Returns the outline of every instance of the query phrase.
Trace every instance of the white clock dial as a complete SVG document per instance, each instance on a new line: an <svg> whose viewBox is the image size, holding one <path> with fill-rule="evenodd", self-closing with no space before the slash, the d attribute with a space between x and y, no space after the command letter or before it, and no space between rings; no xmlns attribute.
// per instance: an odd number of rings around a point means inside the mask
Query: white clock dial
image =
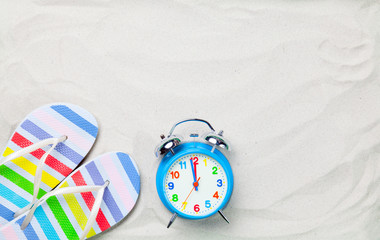
<svg viewBox="0 0 380 240"><path fill-rule="evenodd" d="M171 166L166 174L164 183L165 185L165 194L170 203L179 211L186 215L201 217L215 212L222 203L226 194L228 185L226 174L220 163L208 155L195 153L197 154L188 154L176 160ZM200 181L194 181L194 174L197 174L196 179Z"/></svg>

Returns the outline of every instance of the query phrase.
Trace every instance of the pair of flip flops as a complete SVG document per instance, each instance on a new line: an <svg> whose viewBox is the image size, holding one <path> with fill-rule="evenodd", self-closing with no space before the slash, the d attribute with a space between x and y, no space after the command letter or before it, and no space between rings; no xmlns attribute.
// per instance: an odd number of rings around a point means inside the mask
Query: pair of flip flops
<svg viewBox="0 0 380 240"><path fill-rule="evenodd" d="M125 218L135 205L140 191L140 177L137 166L128 154L121 152L115 152L107 153L77 168L92 147L97 137L98 129L96 120L90 113L78 106L64 103L42 106L28 115L16 129L0 157L0 239L85 239L100 233L108 229Z"/></svg>

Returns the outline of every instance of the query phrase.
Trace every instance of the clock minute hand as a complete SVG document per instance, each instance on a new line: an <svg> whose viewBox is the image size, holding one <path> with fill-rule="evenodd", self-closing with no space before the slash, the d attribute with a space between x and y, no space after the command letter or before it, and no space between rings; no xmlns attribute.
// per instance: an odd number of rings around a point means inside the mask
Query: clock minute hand
<svg viewBox="0 0 380 240"><path fill-rule="evenodd" d="M196 175L196 169L195 169L196 167L194 163L192 158L190 158L191 166L192 171L194 180L193 185L194 186L196 191L198 191L198 185Z"/></svg>

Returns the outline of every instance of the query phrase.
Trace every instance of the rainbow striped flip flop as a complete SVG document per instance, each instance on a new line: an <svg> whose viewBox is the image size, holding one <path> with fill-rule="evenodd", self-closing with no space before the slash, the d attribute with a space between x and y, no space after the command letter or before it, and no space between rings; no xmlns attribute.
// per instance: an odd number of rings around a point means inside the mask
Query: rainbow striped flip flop
<svg viewBox="0 0 380 240"><path fill-rule="evenodd" d="M0 239L85 239L100 233L110 228L127 216L134 206L139 195L140 189L140 177L138 169L135 163L128 154L120 152L111 152L103 155L85 164L68 176L66 180L59 185L56 189L46 195L52 195L53 196L41 198L27 215L24 214L8 224L0 228ZM62 194L65 191L74 193ZM87 189L95 189L94 191L86 190ZM22 231L23 226L27 227Z"/></svg>
<svg viewBox="0 0 380 240"><path fill-rule="evenodd" d="M98 131L97 123L94 117L89 112L78 106L65 103L57 103L43 106L35 110L27 116L15 130L0 157L0 227L8 223L13 220L16 212L27 211L34 198L38 199L55 187L74 170L87 154L92 147L96 138Z"/></svg>

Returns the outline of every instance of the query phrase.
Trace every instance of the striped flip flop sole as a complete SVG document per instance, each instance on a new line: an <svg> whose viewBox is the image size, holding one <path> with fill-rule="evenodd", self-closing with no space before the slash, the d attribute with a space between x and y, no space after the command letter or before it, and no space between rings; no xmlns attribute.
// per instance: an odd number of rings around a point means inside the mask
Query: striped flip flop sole
<svg viewBox="0 0 380 240"><path fill-rule="evenodd" d="M102 203L95 222L87 236L87 239L108 229L120 221L129 214L136 202L140 191L140 175L136 164L127 154L119 152L113 152L105 154L82 166L74 172L63 182L59 186L60 188L76 186L93 185L103 185L107 179L110 183L105 190ZM15 221L8 224L0 229L0 239L79 239L83 232L95 200L96 192L84 192L86 193L67 194L51 197L37 208L31 222L23 232L20 228L25 216L21 216Z"/></svg>
<svg viewBox="0 0 380 240"><path fill-rule="evenodd" d="M48 157L43 168L42 179L38 197L39 198L56 186L75 169L92 147L96 138L98 131L97 123L94 117L90 113L78 106L65 103L55 103L57 104L45 105L35 110L26 117L16 129L6 146L0 158L45 139L64 135L69 136L67 140L58 144ZM28 205L32 199L34 178L35 173L39 160L51 146L47 146L31 153L0 166L0 226L4 225L11 221L15 212Z"/></svg>

